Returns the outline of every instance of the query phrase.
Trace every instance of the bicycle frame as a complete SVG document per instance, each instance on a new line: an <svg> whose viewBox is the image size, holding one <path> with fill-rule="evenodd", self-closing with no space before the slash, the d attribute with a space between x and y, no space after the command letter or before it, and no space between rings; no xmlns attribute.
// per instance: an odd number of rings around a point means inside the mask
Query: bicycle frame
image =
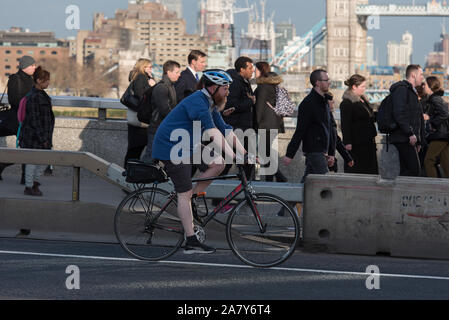
<svg viewBox="0 0 449 320"><path fill-rule="evenodd" d="M249 184L242 166L238 166L239 170L239 174L208 178L204 179L193 179L192 183L232 179L239 178L242 183L234 189L231 193L222 200L219 204L204 220L198 216L197 212L192 212L194 218L199 224L199 226L203 228L207 226L210 221L214 219L217 214L227 205L241 194L245 192L245 197L249 203L252 211L256 219L260 229L262 233L266 233L266 225L262 225L261 217L255 205L250 193ZM160 209L161 214L170 204L177 197L177 193L173 191L170 195L168 200L166 204Z"/></svg>

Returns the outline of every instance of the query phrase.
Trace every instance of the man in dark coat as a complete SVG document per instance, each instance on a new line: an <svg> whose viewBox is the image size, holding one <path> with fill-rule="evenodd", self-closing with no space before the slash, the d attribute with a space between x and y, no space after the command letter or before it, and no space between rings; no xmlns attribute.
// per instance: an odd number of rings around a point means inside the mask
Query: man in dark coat
<svg viewBox="0 0 449 320"><path fill-rule="evenodd" d="M254 110L256 99L250 83L255 70L252 59L245 57L239 57L235 63L235 69L228 70L227 73L233 78L233 83L230 85L228 98L223 116L224 121L235 129L240 129L244 132L249 129L255 129L255 114ZM254 165L245 165L244 167L245 173L248 179L251 179L254 171ZM227 175L232 166L228 164L222 174L223 175ZM249 141L244 141L245 150L250 150L249 145ZM227 112L233 112L228 115Z"/></svg>
<svg viewBox="0 0 449 320"><path fill-rule="evenodd" d="M424 139L423 115L423 111L418 99L416 88L424 82L423 69L418 65L409 65L406 71L406 80L401 81L393 85L390 90L393 101L393 115L398 127L389 136L389 143L394 144L398 151L400 163L400 176L419 176L421 168L420 162L418 154Z"/></svg>
<svg viewBox="0 0 449 320"><path fill-rule="evenodd" d="M298 118L297 127L292 139L287 149L287 154L282 160L283 164L287 166L290 165L302 142L304 152L306 159L306 168L302 183L304 183L308 174L326 174L329 172L328 167L333 167L335 160L336 138L331 115L327 99L325 95L329 90L330 82L328 74L325 70L315 70L311 75L310 80L313 87L309 95L303 100L298 109Z"/></svg>
<svg viewBox="0 0 449 320"><path fill-rule="evenodd" d="M16 135L18 129L18 125L17 113L21 99L33 88L34 82L32 77L36 69L36 64L34 59L29 56L23 56L19 62L19 71L15 74L11 75L8 82L8 99L11 109L7 118L8 126L7 132L0 132L0 136ZM2 180L1 175L4 169L13 164L0 163L0 180ZM25 184L25 168L22 164L22 171L21 184Z"/></svg>
<svg viewBox="0 0 449 320"><path fill-rule="evenodd" d="M150 162L152 158L152 150L154 138L158 128L167 115L177 106L177 100L176 91L174 85L180 77L180 70L181 66L176 61L166 61L163 66L163 78L153 89L151 99L152 111L152 115L149 126L147 130L148 135L147 146L145 157L145 162Z"/></svg>
<svg viewBox="0 0 449 320"><path fill-rule="evenodd" d="M188 57L188 63L189 65L186 70L183 71L179 79L175 84L176 94L178 103L196 91L196 86L199 81L199 77L198 73L204 71L207 64L207 56L204 52L197 50L193 50Z"/></svg>

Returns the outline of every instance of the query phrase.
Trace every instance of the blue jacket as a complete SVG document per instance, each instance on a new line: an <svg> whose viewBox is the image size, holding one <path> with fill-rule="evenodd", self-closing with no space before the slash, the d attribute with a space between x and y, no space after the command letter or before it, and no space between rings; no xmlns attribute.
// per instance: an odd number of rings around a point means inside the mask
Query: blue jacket
<svg viewBox="0 0 449 320"><path fill-rule="evenodd" d="M180 159L187 159L191 158L195 146L201 143L201 139L204 132L210 129L217 128L224 136L234 129L225 123L220 113L213 104L212 99L203 90L196 92L185 99L168 114L159 127L154 138L153 147L152 158L159 160L175 160L171 156L172 150L176 151L176 156ZM200 132L196 132L194 137L194 122L199 121L200 127ZM181 148L181 142L185 149Z"/></svg>

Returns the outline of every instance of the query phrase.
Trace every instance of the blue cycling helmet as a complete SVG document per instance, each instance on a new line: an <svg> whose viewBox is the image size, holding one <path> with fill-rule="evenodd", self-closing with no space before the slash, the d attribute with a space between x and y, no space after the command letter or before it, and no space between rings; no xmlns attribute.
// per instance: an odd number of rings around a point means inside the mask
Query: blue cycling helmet
<svg viewBox="0 0 449 320"><path fill-rule="evenodd" d="M204 77L210 85L226 86L231 84L233 81L230 75L226 72L222 70L218 69L215 69L211 70L206 70L203 74Z"/></svg>

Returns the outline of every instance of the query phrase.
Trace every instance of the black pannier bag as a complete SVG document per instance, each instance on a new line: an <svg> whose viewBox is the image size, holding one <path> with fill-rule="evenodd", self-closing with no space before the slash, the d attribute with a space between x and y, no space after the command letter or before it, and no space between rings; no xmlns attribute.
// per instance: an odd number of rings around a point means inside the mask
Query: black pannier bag
<svg viewBox="0 0 449 320"><path fill-rule="evenodd" d="M155 163L148 164L138 160L129 160L126 167L126 171L122 174L126 177L126 183L139 184L152 184L156 183L159 184L164 183L170 181L166 173L161 166Z"/></svg>

